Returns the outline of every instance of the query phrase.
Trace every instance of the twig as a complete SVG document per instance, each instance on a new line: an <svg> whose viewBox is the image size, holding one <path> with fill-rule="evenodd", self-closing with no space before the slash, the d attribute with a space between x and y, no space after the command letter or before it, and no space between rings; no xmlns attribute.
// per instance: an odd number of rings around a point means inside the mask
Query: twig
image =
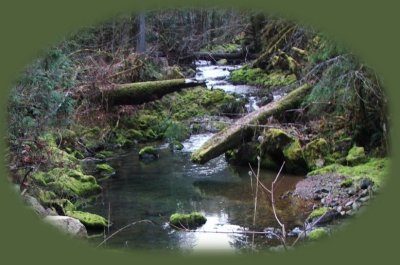
<svg viewBox="0 0 400 265"><path fill-rule="evenodd" d="M120 232L129 227L135 225L139 223L147 223L154 224L149 220L139 220L141 221L136 221L125 226L121 228L106 238L98 245L96 246L99 247L105 243L107 241L113 237Z"/></svg>

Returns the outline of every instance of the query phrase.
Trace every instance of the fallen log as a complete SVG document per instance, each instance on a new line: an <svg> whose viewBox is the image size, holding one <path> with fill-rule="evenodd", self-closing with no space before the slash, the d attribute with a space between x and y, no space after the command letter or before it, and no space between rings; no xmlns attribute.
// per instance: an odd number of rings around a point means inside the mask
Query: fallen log
<svg viewBox="0 0 400 265"><path fill-rule="evenodd" d="M113 87L102 90L102 95L107 101L108 105L137 105L155 100L156 100L169 93L175 92L185 88L200 86L205 86L205 82L199 82L195 80L189 79L173 79L171 80L164 80L156 81L140 82L125 84L120 84Z"/></svg>
<svg viewBox="0 0 400 265"><path fill-rule="evenodd" d="M203 164L212 159L235 147L239 146L242 142L250 139L258 125L267 123L268 118L283 112L283 111L295 108L301 103L304 97L308 94L311 89L311 85L305 84L290 92L289 94L277 101L269 104L239 119L229 127L216 134L210 139L204 143L201 147L192 154L191 159L193 162Z"/></svg>
<svg viewBox="0 0 400 265"><path fill-rule="evenodd" d="M193 53L193 57L198 60L208 60L216 62L221 59L225 59L229 61L234 60L254 59L257 58L254 54L247 53L242 51L238 52L232 53L221 53L201 52L195 52Z"/></svg>

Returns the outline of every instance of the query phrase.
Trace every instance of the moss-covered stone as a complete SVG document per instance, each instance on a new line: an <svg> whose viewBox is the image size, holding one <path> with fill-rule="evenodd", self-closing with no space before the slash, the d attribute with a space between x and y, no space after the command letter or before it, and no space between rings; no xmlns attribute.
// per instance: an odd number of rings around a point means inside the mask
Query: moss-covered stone
<svg viewBox="0 0 400 265"><path fill-rule="evenodd" d="M347 157L346 155L346 160L349 166L350 165L356 165L361 163L365 163L367 160L367 158L365 154L364 148L362 147L353 146L349 151Z"/></svg>
<svg viewBox="0 0 400 265"><path fill-rule="evenodd" d="M313 240L318 240L324 238L328 236L328 231L326 229L322 228L317 228L308 233L308 237L309 239L315 241Z"/></svg>
<svg viewBox="0 0 400 265"><path fill-rule="evenodd" d="M170 148L173 150L178 150L178 151L183 149L184 147L184 146L181 142L177 141L172 141L170 144Z"/></svg>
<svg viewBox="0 0 400 265"><path fill-rule="evenodd" d="M366 163L357 165L352 167L350 166L345 166L338 164L332 164L315 170L308 173L308 176L317 175L321 175L329 173L335 173L350 177L354 180L362 179L363 178L367 178L371 180L378 186L382 185L385 178L389 172L389 158L372 158Z"/></svg>
<svg viewBox="0 0 400 265"><path fill-rule="evenodd" d="M146 146L141 149L138 154L140 159L155 159L159 157L158 151L155 147L151 146Z"/></svg>
<svg viewBox="0 0 400 265"><path fill-rule="evenodd" d="M192 229L200 226L206 223L207 220L205 216L198 212L193 212L189 214L185 214L177 213L171 215L169 221L170 225L171 225L176 228Z"/></svg>
<svg viewBox="0 0 400 265"><path fill-rule="evenodd" d="M85 226L85 227L94 229L106 227L108 225L107 220L103 217L96 214L86 212L78 211L67 211L66 214L67 216L75 218L82 222Z"/></svg>
<svg viewBox="0 0 400 265"><path fill-rule="evenodd" d="M115 173L115 169L108 164L104 163L100 164L97 164L96 167L97 171L101 172L100 173L100 174L105 175L111 175Z"/></svg>
<svg viewBox="0 0 400 265"><path fill-rule="evenodd" d="M325 162L321 163L318 162L321 161L325 161L325 157L328 156L330 150L328 142L324 139L323 138L319 138L310 142L303 148L303 152L305 160L309 169L313 170L324 165Z"/></svg>
<svg viewBox="0 0 400 265"><path fill-rule="evenodd" d="M308 219L309 220L311 220L315 218L319 217L323 215L329 211L329 208L325 207L321 207L319 208L318 208L314 210L309 214Z"/></svg>
<svg viewBox="0 0 400 265"><path fill-rule="evenodd" d="M32 179L39 185L47 187L59 196L65 196L78 197L98 193L102 188L97 184L96 179L92 176L83 174L81 171L73 169L63 168L55 168L47 172L38 172L32 175Z"/></svg>
<svg viewBox="0 0 400 265"><path fill-rule="evenodd" d="M302 148L299 140L295 139L294 141L289 144L283 149L283 153L286 163L286 169L291 172L298 173L305 173L307 167L306 163L304 159Z"/></svg>
<svg viewBox="0 0 400 265"><path fill-rule="evenodd" d="M262 144L262 149L265 150L270 153L281 152L290 144L294 141L294 138L285 132L284 130L276 128L269 128L264 135L264 140Z"/></svg>

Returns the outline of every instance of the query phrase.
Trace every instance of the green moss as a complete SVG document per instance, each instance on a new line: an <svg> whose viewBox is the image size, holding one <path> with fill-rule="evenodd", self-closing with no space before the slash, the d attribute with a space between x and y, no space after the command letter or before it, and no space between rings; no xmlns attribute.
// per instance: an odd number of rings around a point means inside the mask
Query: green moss
<svg viewBox="0 0 400 265"><path fill-rule="evenodd" d="M85 155L83 154L84 153L78 150L75 150L71 152L71 155L75 157L77 159L84 159L85 157Z"/></svg>
<svg viewBox="0 0 400 265"><path fill-rule="evenodd" d="M366 162L367 159L365 153L364 148L362 147L353 146L349 151L347 157L346 155L346 160L349 165L355 165Z"/></svg>
<svg viewBox="0 0 400 265"><path fill-rule="evenodd" d="M115 154L114 153L113 151L103 150L95 154L95 157L101 159L103 159L111 157Z"/></svg>
<svg viewBox="0 0 400 265"><path fill-rule="evenodd" d="M38 199L41 204L46 205L50 203L56 199L57 197L57 196L54 192L50 191L42 190L40 189L38 192Z"/></svg>
<svg viewBox="0 0 400 265"><path fill-rule="evenodd" d="M205 216L198 212L193 212L189 214L185 214L177 213L171 215L169 221L172 226L182 228L187 228L191 229L203 225L207 220Z"/></svg>
<svg viewBox="0 0 400 265"><path fill-rule="evenodd" d="M132 146L134 142L131 139L127 130L118 130L114 132L114 136L111 140L110 142L120 147L127 147Z"/></svg>
<svg viewBox="0 0 400 265"><path fill-rule="evenodd" d="M235 43L227 43L225 44L216 45L212 46L208 46L205 48L204 48L200 50L204 52L219 53L232 53L237 52L240 50L241 46Z"/></svg>
<svg viewBox="0 0 400 265"><path fill-rule="evenodd" d="M252 85L268 87L285 86L290 84L296 81L296 76L292 74L288 75L282 72L277 71L268 73L259 68L242 68L232 72L230 76L230 80L235 84L248 84Z"/></svg>
<svg viewBox="0 0 400 265"><path fill-rule="evenodd" d="M177 141L172 141L174 142L170 143L170 147L171 146L173 150L181 150L185 147L184 146L181 142Z"/></svg>
<svg viewBox="0 0 400 265"><path fill-rule="evenodd" d="M286 162L286 170L296 173L305 173L307 168L306 163L304 159L302 148L299 140L295 139L292 143L288 144L283 150L283 154Z"/></svg>
<svg viewBox="0 0 400 265"><path fill-rule="evenodd" d="M59 196L70 196L74 197L78 196L83 196L96 193L100 191L101 187L97 183L94 177L89 175L84 175L81 171L72 169L64 168L55 168L47 172L38 172L32 175L32 179L39 185L48 187L55 193Z"/></svg>
<svg viewBox="0 0 400 265"><path fill-rule="evenodd" d="M308 234L308 237L309 239L315 241L313 240L318 240L327 236L328 236L328 233L326 229L322 228L317 228L313 230Z"/></svg>
<svg viewBox="0 0 400 265"><path fill-rule="evenodd" d="M389 170L389 158L372 158L366 163L351 167L352 166L345 166L338 164L333 164L313 171L308 173L308 176L315 175L321 175L329 173L335 173L343 175L350 177L354 180L357 180L363 178L367 178L373 181L377 186L381 186L385 178L388 174Z"/></svg>
<svg viewBox="0 0 400 265"><path fill-rule="evenodd" d="M217 65L226 65L228 63L227 59L221 59L217 61Z"/></svg>
<svg viewBox="0 0 400 265"><path fill-rule="evenodd" d="M92 127L94 128L89 128L83 131L81 138L84 144L87 148L92 150L96 150L100 148L104 145L103 136L102 138L102 133L101 129L97 127Z"/></svg>
<svg viewBox="0 0 400 265"><path fill-rule="evenodd" d="M138 130L132 129L130 129L126 131L126 137L130 140L135 140L140 141L144 140L144 137L142 132Z"/></svg>
<svg viewBox="0 0 400 265"><path fill-rule="evenodd" d="M87 228L100 228L108 226L107 221L104 217L91 213L79 211L68 211L67 210L66 215L77 219L83 223Z"/></svg>
<svg viewBox="0 0 400 265"><path fill-rule="evenodd" d="M348 178L344 180L340 183L340 187L345 187L347 188L352 186L353 184L353 179L349 178Z"/></svg>
<svg viewBox="0 0 400 265"><path fill-rule="evenodd" d="M264 134L264 138L263 147L268 151L273 152L277 150L283 150L286 146L294 141L293 137L286 133L284 130L276 128L271 128Z"/></svg>
<svg viewBox="0 0 400 265"><path fill-rule="evenodd" d="M312 211L308 217L309 220L311 220L317 217L319 217L323 215L329 211L329 208L325 207L322 207L318 208Z"/></svg>
<svg viewBox="0 0 400 265"><path fill-rule="evenodd" d="M330 148L326 140L322 138L317 139L310 142L305 146L303 151L306 162L309 169L313 170L317 168L318 167L317 162L318 159L323 159L327 156L328 156Z"/></svg>
<svg viewBox="0 0 400 265"><path fill-rule="evenodd" d="M283 153L285 157L286 158L291 161L296 161L302 159L303 157L302 149L300 143L298 139L297 139L288 145L283 149Z"/></svg>
<svg viewBox="0 0 400 265"><path fill-rule="evenodd" d="M186 139L190 136L190 131L188 126L187 125L180 122L173 121L168 124L167 128L164 133L164 138L168 139L171 142L176 142L182 141Z"/></svg>
<svg viewBox="0 0 400 265"><path fill-rule="evenodd" d="M158 151L155 147L151 146L148 146L144 147L140 150L138 154L139 154L139 157L144 157L145 155L149 155L154 157L158 157Z"/></svg>
<svg viewBox="0 0 400 265"><path fill-rule="evenodd" d="M101 163L103 164L98 164L96 165L96 169L102 173L111 174L113 174L115 171L115 169L109 165L105 163Z"/></svg>

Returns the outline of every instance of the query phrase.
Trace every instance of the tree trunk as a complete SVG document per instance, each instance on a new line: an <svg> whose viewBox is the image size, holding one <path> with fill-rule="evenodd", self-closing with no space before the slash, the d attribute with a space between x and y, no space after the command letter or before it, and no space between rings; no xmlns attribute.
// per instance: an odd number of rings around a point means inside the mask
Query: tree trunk
<svg viewBox="0 0 400 265"><path fill-rule="evenodd" d="M279 114L286 110L296 108L302 101L311 89L310 85L306 84L297 88L284 97L277 101L269 104L239 119L232 125L216 134L193 153L191 158L193 162L203 164L210 160L239 145L244 141L249 140L259 124L265 124L270 116Z"/></svg>
<svg viewBox="0 0 400 265"><path fill-rule="evenodd" d="M174 79L170 80L152 81L117 85L110 89L102 90L102 96L106 99L108 104L113 105L137 105L159 99L166 94L181 90L181 89L186 88L205 85L205 83L196 82L196 81L188 79Z"/></svg>
<svg viewBox="0 0 400 265"><path fill-rule="evenodd" d="M139 14L139 32L138 34L136 51L138 53L143 53L146 51L145 32L145 15L143 12Z"/></svg>

